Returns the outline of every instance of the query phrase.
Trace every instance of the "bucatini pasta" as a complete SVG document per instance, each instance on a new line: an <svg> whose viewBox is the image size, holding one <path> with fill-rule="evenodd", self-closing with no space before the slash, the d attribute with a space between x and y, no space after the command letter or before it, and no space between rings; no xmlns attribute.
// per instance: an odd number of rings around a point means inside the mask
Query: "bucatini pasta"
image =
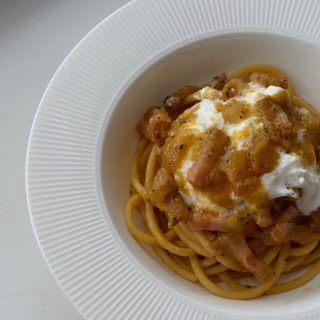
<svg viewBox="0 0 320 320"><path fill-rule="evenodd" d="M320 117L317 110L297 96L291 83L283 72L269 65L250 65L239 69L229 77L223 72L204 87L186 86L165 98L162 105L149 108L137 126L141 136L132 164L131 175L131 196L126 205L125 219L128 230L137 241L152 246L159 257L173 272L187 280L198 283L217 296L233 299L252 299L263 295L284 292L301 286L317 275L320 269L320 179L319 172L320 150ZM301 269L305 272L298 277L286 282L281 281L281 276Z"/></svg>

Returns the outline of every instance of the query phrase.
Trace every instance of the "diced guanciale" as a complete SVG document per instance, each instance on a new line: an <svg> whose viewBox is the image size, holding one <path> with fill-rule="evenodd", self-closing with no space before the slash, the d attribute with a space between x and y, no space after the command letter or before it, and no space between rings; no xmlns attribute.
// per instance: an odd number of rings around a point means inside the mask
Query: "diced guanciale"
<svg viewBox="0 0 320 320"><path fill-rule="evenodd" d="M228 123L239 123L241 122L248 117L249 112L247 104L234 100L232 100L226 104L222 110L222 114L225 122Z"/></svg>
<svg viewBox="0 0 320 320"><path fill-rule="evenodd" d="M292 124L289 119L288 116L284 110L282 110L281 106L274 102L271 97L267 97L262 99L255 104L255 106L257 113L260 117L264 126L264 127L272 140L277 143L281 143L280 135L284 135L290 132L293 128Z"/></svg>
<svg viewBox="0 0 320 320"><path fill-rule="evenodd" d="M167 195L166 200L168 207L167 215L168 221L168 227L171 228L177 223L180 221L185 221L189 219L190 215L188 208L180 194L178 192L174 192Z"/></svg>
<svg viewBox="0 0 320 320"><path fill-rule="evenodd" d="M280 214L276 222L279 223L294 223L299 215L299 211L297 209L294 205L290 205L284 212L285 213Z"/></svg>
<svg viewBox="0 0 320 320"><path fill-rule="evenodd" d="M196 211L192 214L192 226L194 230L203 231L201 230L214 231L218 231L225 232L230 231L230 227L227 222L227 220L217 216L210 212L204 212L200 210Z"/></svg>
<svg viewBox="0 0 320 320"><path fill-rule="evenodd" d="M276 224L272 229L271 232L271 237L275 242L275 243L279 244L288 242L290 239L295 227L295 223L285 222L283 223Z"/></svg>
<svg viewBox="0 0 320 320"><path fill-rule="evenodd" d="M181 126L173 134L169 134L161 151L161 160L162 166L168 170L172 174L174 173L177 167L177 164L181 158L181 157L191 142L192 137L192 133L187 130L181 129Z"/></svg>
<svg viewBox="0 0 320 320"><path fill-rule="evenodd" d="M271 214L269 208L267 210L263 210L261 209L256 211L255 218L257 225L263 228L265 228L271 226L273 223L273 219Z"/></svg>
<svg viewBox="0 0 320 320"><path fill-rule="evenodd" d="M275 116L274 122L276 127L280 132L285 133L286 131L290 131L293 127L291 122L289 120L287 115L283 110L279 110Z"/></svg>
<svg viewBox="0 0 320 320"><path fill-rule="evenodd" d="M157 172L153 179L147 184L147 189L150 200L155 204L160 203L164 203L165 199L166 196L171 193L177 191L177 187L173 177L165 168L160 168Z"/></svg>
<svg viewBox="0 0 320 320"><path fill-rule="evenodd" d="M196 160L193 164L189 170L187 176L187 180L195 186L200 187L205 185L208 181L210 172L211 172L219 159L224 152L224 148L227 144L228 140L225 134L219 129L213 128L208 133L207 137L203 142L201 146L200 152Z"/></svg>
<svg viewBox="0 0 320 320"><path fill-rule="evenodd" d="M206 186L209 186L222 185L228 182L228 180L226 174L217 167L219 166L215 166L210 172L207 179L206 184Z"/></svg>
<svg viewBox="0 0 320 320"><path fill-rule="evenodd" d="M231 185L233 192L237 195L241 195L248 192L252 179L250 176L250 170L248 160L247 152L244 150L230 150L222 156L219 164L219 168L224 172L225 172Z"/></svg>
<svg viewBox="0 0 320 320"><path fill-rule="evenodd" d="M222 90L226 83L227 83L228 79L226 73L225 74L224 72L219 75L214 77L209 84L209 85L218 90Z"/></svg>
<svg viewBox="0 0 320 320"><path fill-rule="evenodd" d="M224 243L230 250L241 265L247 270L253 274L258 281L263 282L269 279L272 274L272 269L268 265L258 258L248 245L243 235L239 234L234 234L229 233L221 235L221 239Z"/></svg>
<svg viewBox="0 0 320 320"><path fill-rule="evenodd" d="M280 79L276 78L269 74L256 72L254 73L252 73L249 80L260 84L266 87L273 85L274 86L279 86L285 89L289 88L288 87L288 83L287 79Z"/></svg>
<svg viewBox="0 0 320 320"><path fill-rule="evenodd" d="M228 82L227 82L222 90L222 97L224 100L228 100L229 99L240 95L242 90L245 88L245 83L240 79L234 78L236 79L232 79Z"/></svg>
<svg viewBox="0 0 320 320"><path fill-rule="evenodd" d="M277 163L278 155L276 151L276 145L271 141L270 137L266 134L261 133L254 138L251 145L249 149L248 155L251 169L254 173L258 175L262 175L273 170Z"/></svg>
<svg viewBox="0 0 320 320"><path fill-rule="evenodd" d="M164 168L160 168L157 172L153 179L147 184L147 189L149 197L152 203L161 210L166 207L166 211L168 222L168 227L170 228L174 226L177 222L187 220L189 217L189 213L188 208L184 201L178 192L178 189L174 180L173 176Z"/></svg>
<svg viewBox="0 0 320 320"><path fill-rule="evenodd" d="M292 204L282 213L280 212L275 214L278 216L273 226L267 229L263 233L263 237L262 237L264 241L267 245L271 245L285 243L292 239L294 235L296 224L296 220L299 215L298 210Z"/></svg>
<svg viewBox="0 0 320 320"><path fill-rule="evenodd" d="M171 119L166 111L162 108L150 108L143 117L138 124L138 129L139 133L154 143L161 145L163 144L167 136L168 131L171 125Z"/></svg>

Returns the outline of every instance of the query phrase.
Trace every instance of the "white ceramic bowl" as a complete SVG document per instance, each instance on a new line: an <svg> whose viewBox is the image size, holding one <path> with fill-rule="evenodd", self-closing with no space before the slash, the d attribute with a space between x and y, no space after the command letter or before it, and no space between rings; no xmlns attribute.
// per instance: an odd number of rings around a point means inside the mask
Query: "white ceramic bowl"
<svg viewBox="0 0 320 320"><path fill-rule="evenodd" d="M297 310L318 306L320 291L317 287L320 281L315 281L307 286L314 289L307 292L301 288L290 292L249 301L232 301L217 297L213 297L211 293L195 284L189 283L167 270L156 257L150 257L150 251L146 252L130 235L126 229L123 217L123 209L128 198L130 181L129 177L130 167L138 137L136 130L136 124L148 107L161 104L165 96L185 84L203 84L209 81L213 76L225 71L230 73L241 66L254 63L265 63L277 66L289 75L299 95L314 104L320 106L320 98L317 87L320 82L320 47L300 39L277 34L253 32L233 32L212 36L208 36L177 46L173 49L161 53L145 68L136 73L123 87L112 104L112 112L106 121L102 133L103 138L102 155L98 176L101 177L103 187L101 201L105 201L106 208L105 212L117 235L127 253L144 272L156 282L188 300L207 308L213 307L222 311L227 310L235 315L244 313L254 316L258 314L281 317L284 310L286 315L293 303Z"/></svg>
<svg viewBox="0 0 320 320"><path fill-rule="evenodd" d="M306 1L306 8L293 1L261 1L261 8L256 1L202 1L196 6L194 1L149 1L139 0L128 6L101 24L82 41L61 66L45 93L35 120L30 140L27 163L27 189L31 218L40 247L50 267L64 291L87 319L121 319L125 318L154 319L215 319L219 316L223 319L269 319L310 318L319 316L320 279L316 278L306 286L283 294L246 301L234 301L216 297L201 287L183 280L168 270L148 249L136 243L125 228L123 210L128 197L130 164L137 142L136 123L149 106L160 104L167 94L186 84L203 84L222 71L229 73L246 64L265 63L279 67L289 76L299 95L316 106L320 106L319 84L320 80L320 56L319 35L315 32L318 21L314 11L319 9L319 2ZM291 23L294 19L304 26L301 30ZM264 9L273 19L266 20ZM180 18L170 25L178 12ZM255 18L260 13L261 19Z"/></svg>

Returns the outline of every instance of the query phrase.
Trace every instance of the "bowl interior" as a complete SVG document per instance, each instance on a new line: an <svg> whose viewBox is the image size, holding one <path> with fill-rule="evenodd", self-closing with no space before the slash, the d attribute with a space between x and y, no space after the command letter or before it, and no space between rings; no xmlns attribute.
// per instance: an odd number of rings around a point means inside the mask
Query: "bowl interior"
<svg viewBox="0 0 320 320"><path fill-rule="evenodd" d="M102 138L100 165L97 174L101 176L102 182L103 200L106 205L105 214L115 235L130 257L152 281L156 281L161 285L206 309L223 310L235 315L246 315L247 317L281 315L294 313L298 310L303 311L317 307L320 294L320 278L315 279L304 287L283 294L265 297L249 301L234 301L215 297L207 291L199 286L188 282L180 278L167 269L149 250L139 245L130 235L126 229L124 222L124 207L129 195L129 171L138 136L136 132L136 123L149 106L160 104L165 96L186 84L203 84L207 82L215 75L223 71L229 73L241 66L256 63L272 64L282 69L290 78L300 96L314 105L320 107L320 98L318 86L320 82L320 47L301 39L277 34L256 32L258 33L228 33L196 39L161 54L153 59L150 63L123 86L113 104L112 113L106 120Z"/></svg>

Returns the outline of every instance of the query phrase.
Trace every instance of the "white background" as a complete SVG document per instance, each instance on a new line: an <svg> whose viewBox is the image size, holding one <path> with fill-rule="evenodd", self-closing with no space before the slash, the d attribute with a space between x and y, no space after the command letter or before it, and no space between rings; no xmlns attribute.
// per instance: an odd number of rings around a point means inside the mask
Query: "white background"
<svg viewBox="0 0 320 320"><path fill-rule="evenodd" d="M126 0L0 0L0 156L1 161L0 172L0 319L9 320L81 320L80 316L71 305L55 282L44 262L32 231L27 208L25 190L25 161L28 138L34 115L41 97L54 72L67 54L85 34L104 18L129 1Z"/></svg>

